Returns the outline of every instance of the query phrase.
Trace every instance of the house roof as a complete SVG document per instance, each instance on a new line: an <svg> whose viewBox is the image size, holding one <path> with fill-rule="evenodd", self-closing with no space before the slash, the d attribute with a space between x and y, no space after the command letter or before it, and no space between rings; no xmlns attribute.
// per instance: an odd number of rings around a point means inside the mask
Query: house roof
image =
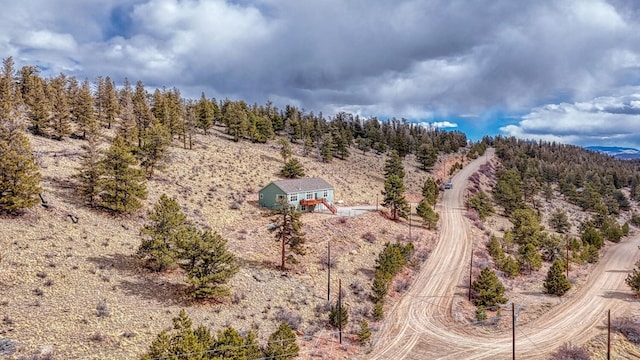
<svg viewBox="0 0 640 360"><path fill-rule="evenodd" d="M310 178L290 179L274 181L272 183L288 194L298 192L305 191L320 190L329 189L333 189L333 186L328 183L320 177L312 177Z"/></svg>

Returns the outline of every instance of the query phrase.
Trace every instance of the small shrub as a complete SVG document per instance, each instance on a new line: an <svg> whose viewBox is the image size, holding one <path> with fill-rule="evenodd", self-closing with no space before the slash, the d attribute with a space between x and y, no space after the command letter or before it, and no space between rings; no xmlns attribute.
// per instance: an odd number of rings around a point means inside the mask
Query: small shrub
<svg viewBox="0 0 640 360"><path fill-rule="evenodd" d="M629 341L635 344L640 344L640 319L636 318L635 319L629 318L617 318L612 321L612 329L623 334L627 339Z"/></svg>
<svg viewBox="0 0 640 360"><path fill-rule="evenodd" d="M375 243L376 239L376 237L373 233L369 231L362 235L362 239L370 243Z"/></svg>
<svg viewBox="0 0 640 360"><path fill-rule="evenodd" d="M358 340L362 346L368 343L371 337L371 330L369 326L367 321L363 318L360 322L360 329L357 334Z"/></svg>
<svg viewBox="0 0 640 360"><path fill-rule="evenodd" d="M54 283L55 282L51 279L47 279L44 284L44 286L52 286Z"/></svg>
<svg viewBox="0 0 640 360"><path fill-rule="evenodd" d="M296 330L298 329L302 322L302 317L298 314L288 310L283 309L279 309L275 314L275 318L278 323L284 323L288 324L291 329Z"/></svg>
<svg viewBox="0 0 640 360"><path fill-rule="evenodd" d="M364 292L364 287L360 281L360 280L357 279L349 285L350 288L355 295L358 295Z"/></svg>
<svg viewBox="0 0 640 360"><path fill-rule="evenodd" d="M401 293L407 290L409 287L411 283L409 280L406 280L402 279L404 280L400 280L396 283L395 290L400 293Z"/></svg>
<svg viewBox="0 0 640 360"><path fill-rule="evenodd" d="M332 306L330 312L329 317L329 321L331 325L337 328L341 325L344 329L347 323L349 318L347 309L342 305L339 309L337 301L336 304Z"/></svg>
<svg viewBox="0 0 640 360"><path fill-rule="evenodd" d="M106 339L105 335L99 332L97 332L92 335L91 334L90 340L96 342L102 342Z"/></svg>
<svg viewBox="0 0 640 360"><path fill-rule="evenodd" d="M551 355L550 360L589 360L590 358L589 352L585 349L568 343L565 343L553 353Z"/></svg>
<svg viewBox="0 0 640 360"><path fill-rule="evenodd" d="M41 288L37 288L33 290L34 294L38 296L43 296L44 294L43 290L39 289Z"/></svg>
<svg viewBox="0 0 640 360"><path fill-rule="evenodd" d="M47 273L43 271L41 271L37 273L36 276L42 279L43 279L47 277Z"/></svg>
<svg viewBox="0 0 640 360"><path fill-rule="evenodd" d="M479 321L484 321L487 319L487 315L486 310L484 306L478 306L476 310L476 319Z"/></svg>
<svg viewBox="0 0 640 360"><path fill-rule="evenodd" d="M9 325L9 326L14 324L14 322L9 316L5 315L2 322L5 325Z"/></svg>
<svg viewBox="0 0 640 360"><path fill-rule="evenodd" d="M96 307L96 316L101 317L106 317L110 315L110 314L107 303L106 304L106 299L100 299L97 304Z"/></svg>
<svg viewBox="0 0 640 360"><path fill-rule="evenodd" d="M379 301L375 303L374 308L372 314L372 318L373 316L374 320L379 320L383 319L384 316L383 303L382 301Z"/></svg>

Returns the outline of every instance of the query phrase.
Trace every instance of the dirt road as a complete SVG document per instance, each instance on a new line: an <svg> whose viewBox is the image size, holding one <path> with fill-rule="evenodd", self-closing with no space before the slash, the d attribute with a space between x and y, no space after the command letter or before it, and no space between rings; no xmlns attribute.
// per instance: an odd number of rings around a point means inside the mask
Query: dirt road
<svg viewBox="0 0 640 360"><path fill-rule="evenodd" d="M467 178L485 162L487 157L483 156L465 167L453 179L453 189L445 190L439 210L441 218L438 244L405 296L389 311L383 324L374 341L374 350L366 357L373 359L506 359L512 356L512 331L489 335L481 335L474 326L455 322L452 307L454 300L467 296L470 251L474 240L470 236L470 223L465 217L464 200ZM581 289L539 319L523 325L516 324L516 337L515 350L517 358L542 359L565 342L580 344L598 334L606 333L606 312L610 308L612 317L626 313L640 313L640 303L631 299L632 294L624 282L626 275L640 256L640 234L619 244L609 247ZM504 316L511 316L511 303L503 311Z"/></svg>

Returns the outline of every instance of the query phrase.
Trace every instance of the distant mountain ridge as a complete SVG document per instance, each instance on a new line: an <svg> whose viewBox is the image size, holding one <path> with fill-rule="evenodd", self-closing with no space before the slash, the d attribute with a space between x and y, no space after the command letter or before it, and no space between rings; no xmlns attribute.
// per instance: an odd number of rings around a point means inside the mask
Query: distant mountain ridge
<svg viewBox="0 0 640 360"><path fill-rule="evenodd" d="M633 148L622 147L608 146L586 146L585 149L610 155L617 159L626 160L640 159L640 150Z"/></svg>

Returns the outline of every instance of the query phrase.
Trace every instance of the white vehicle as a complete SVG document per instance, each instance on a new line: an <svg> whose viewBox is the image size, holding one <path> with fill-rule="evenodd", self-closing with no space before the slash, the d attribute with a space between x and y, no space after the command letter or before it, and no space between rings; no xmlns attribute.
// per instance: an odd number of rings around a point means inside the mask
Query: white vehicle
<svg viewBox="0 0 640 360"><path fill-rule="evenodd" d="M450 181L446 183L445 182L444 188L447 189L452 189L453 185L451 181Z"/></svg>

